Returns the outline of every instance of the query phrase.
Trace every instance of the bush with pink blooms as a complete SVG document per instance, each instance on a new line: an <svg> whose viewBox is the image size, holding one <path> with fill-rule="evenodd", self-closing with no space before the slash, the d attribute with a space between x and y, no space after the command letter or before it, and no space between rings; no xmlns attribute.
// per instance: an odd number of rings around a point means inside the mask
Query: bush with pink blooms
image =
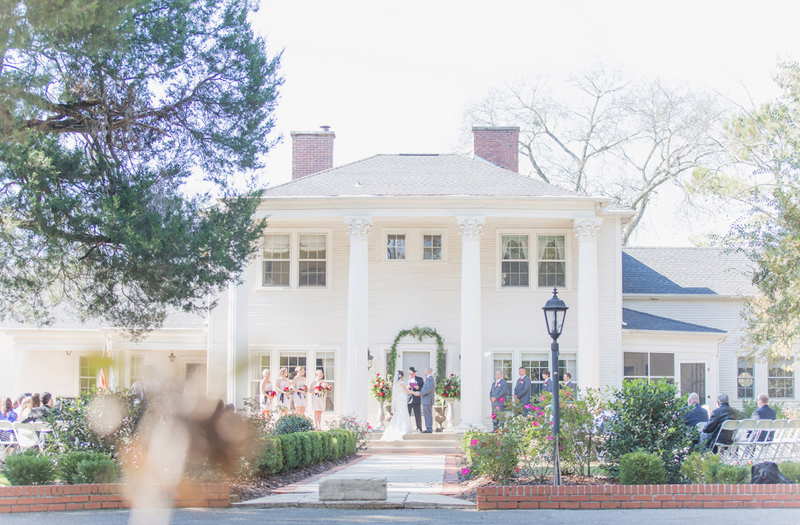
<svg viewBox="0 0 800 525"><path fill-rule="evenodd" d="M465 452L465 465L459 472L459 478L468 479L477 475L486 476L493 480L498 481L509 479L518 471L518 455L519 444L515 440L513 436L502 433L489 433L477 431L468 431L462 441L462 447Z"/></svg>

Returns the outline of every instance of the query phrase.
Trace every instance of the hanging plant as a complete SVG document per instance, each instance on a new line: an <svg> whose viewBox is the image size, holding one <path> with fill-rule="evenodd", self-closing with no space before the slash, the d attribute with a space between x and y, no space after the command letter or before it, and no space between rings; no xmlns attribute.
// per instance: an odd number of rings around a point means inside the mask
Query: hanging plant
<svg viewBox="0 0 800 525"><path fill-rule="evenodd" d="M436 374L436 383L444 381L446 374L446 352L444 346L444 340L433 328L416 326L408 330L401 330L397 335L391 347L387 357L387 377L394 379L395 373L397 354L397 347L400 340L407 336L411 336L421 341L426 337L435 339L437 347Z"/></svg>

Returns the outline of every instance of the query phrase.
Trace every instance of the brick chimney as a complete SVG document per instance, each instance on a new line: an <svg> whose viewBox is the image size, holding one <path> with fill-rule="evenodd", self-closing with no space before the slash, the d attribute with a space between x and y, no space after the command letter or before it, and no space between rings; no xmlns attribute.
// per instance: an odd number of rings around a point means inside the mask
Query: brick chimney
<svg viewBox="0 0 800 525"><path fill-rule="evenodd" d="M518 148L520 127L472 127L474 155L500 167L518 173L519 150Z"/></svg>
<svg viewBox="0 0 800 525"><path fill-rule="evenodd" d="M292 176L293 180L328 169L333 168L333 145L335 137L335 133L329 130L330 126L321 126L322 131L308 132L291 132L292 144Z"/></svg>

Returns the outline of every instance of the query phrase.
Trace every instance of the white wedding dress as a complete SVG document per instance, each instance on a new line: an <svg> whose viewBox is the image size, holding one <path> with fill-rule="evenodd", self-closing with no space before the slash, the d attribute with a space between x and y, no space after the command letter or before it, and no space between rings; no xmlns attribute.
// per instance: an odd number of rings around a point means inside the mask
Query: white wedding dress
<svg viewBox="0 0 800 525"><path fill-rule="evenodd" d="M390 422L386 427L380 441L398 441L402 440L404 435L412 432L412 426L408 410L406 386L404 381L396 380L392 395L392 418Z"/></svg>

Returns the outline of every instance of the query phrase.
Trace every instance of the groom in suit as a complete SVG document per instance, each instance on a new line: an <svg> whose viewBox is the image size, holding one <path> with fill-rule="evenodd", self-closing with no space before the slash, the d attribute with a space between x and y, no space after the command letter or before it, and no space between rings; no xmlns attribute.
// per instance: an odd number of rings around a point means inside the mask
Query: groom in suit
<svg viewBox="0 0 800 525"><path fill-rule="evenodd" d="M495 430L502 425L502 420L505 409L505 400L507 384L506 380L503 377L502 371L498 370L495 375L497 379L492 384L490 391L490 398L492 409L493 423L493 427Z"/></svg>
<svg viewBox="0 0 800 525"><path fill-rule="evenodd" d="M514 390L514 395L517 399L519 403L523 408L523 413L527 413L530 410L523 407L530 404L531 392L531 379L526 375L527 371L524 367L519 367L519 378L516 383Z"/></svg>
<svg viewBox="0 0 800 525"><path fill-rule="evenodd" d="M421 405L420 396L410 395L409 393L408 398L408 412L410 416L413 412L416 423L417 431L422 432L421 415ZM416 377L416 371L414 367L409 367L409 373L408 388L413 391L418 392L421 390L423 384L421 380Z"/></svg>
<svg viewBox="0 0 800 525"><path fill-rule="evenodd" d="M435 380L432 374L432 368L428 367L425 371L425 380L420 392L421 404L426 426L426 430L422 433L432 433L433 429L432 425L433 421L432 410L434 402L435 392Z"/></svg>

